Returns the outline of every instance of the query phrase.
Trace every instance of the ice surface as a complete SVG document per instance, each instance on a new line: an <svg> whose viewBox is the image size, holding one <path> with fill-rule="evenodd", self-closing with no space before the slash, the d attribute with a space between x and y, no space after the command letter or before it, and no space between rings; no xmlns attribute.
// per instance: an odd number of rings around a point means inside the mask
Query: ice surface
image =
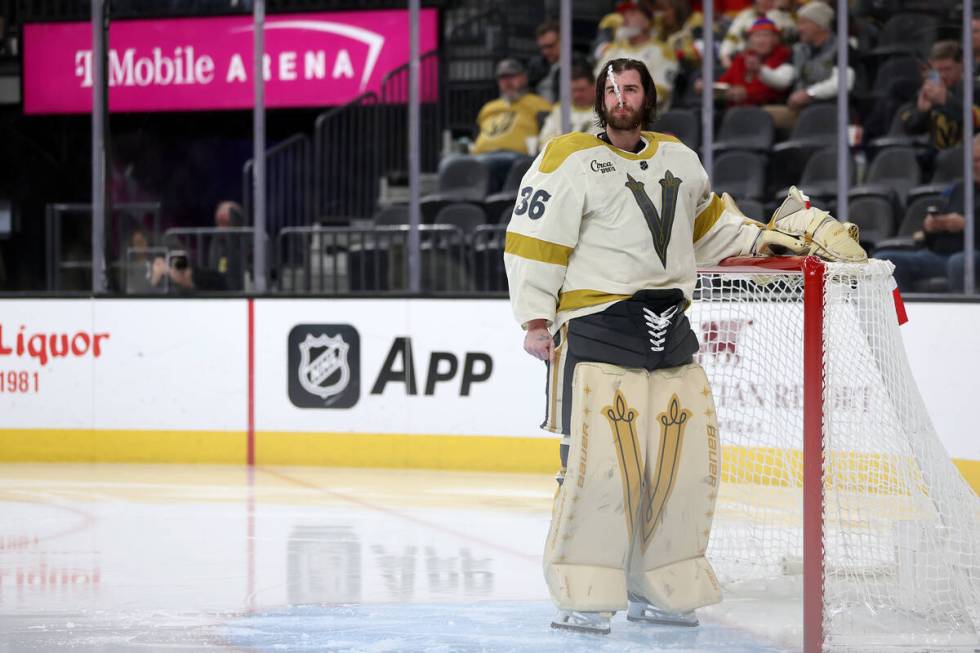
<svg viewBox="0 0 980 653"><path fill-rule="evenodd" d="M429 652L511 651L515 652L690 651L754 652L775 650L765 637L725 625L725 611L704 611L702 628L682 629L633 624L618 614L608 637L561 632L548 628L553 613L541 572L541 551L549 520L554 480L546 476L417 471L260 468L254 470L217 466L87 465L21 465L0 465L0 653L67 648L74 651L166 651L173 650Z"/></svg>

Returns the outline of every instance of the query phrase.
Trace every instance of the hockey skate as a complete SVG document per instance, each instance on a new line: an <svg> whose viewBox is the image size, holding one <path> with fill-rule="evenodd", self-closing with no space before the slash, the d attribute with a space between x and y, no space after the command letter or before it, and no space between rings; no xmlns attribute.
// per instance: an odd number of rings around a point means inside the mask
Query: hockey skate
<svg viewBox="0 0 980 653"><path fill-rule="evenodd" d="M611 630L610 624L613 612L594 612L563 610L559 610L556 616L551 623L551 628L596 634L609 634Z"/></svg>
<svg viewBox="0 0 980 653"><path fill-rule="evenodd" d="M628 621L665 625L692 627L699 626L699 621L694 611L682 612L671 612L655 607L641 597L630 595L627 616Z"/></svg>

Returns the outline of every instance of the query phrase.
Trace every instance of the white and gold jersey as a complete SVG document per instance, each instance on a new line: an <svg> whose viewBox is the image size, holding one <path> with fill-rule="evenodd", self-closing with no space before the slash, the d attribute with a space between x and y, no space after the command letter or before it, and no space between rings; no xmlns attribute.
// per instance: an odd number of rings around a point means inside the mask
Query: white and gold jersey
<svg viewBox="0 0 980 653"><path fill-rule="evenodd" d="M729 256L749 254L762 225L725 209L722 200L710 191L709 181L696 153L673 137L653 132L642 132L643 149L637 153L625 152L591 134L573 133L554 138L533 163L521 182L519 194L507 231L504 256L514 314L521 325L533 319L546 319L553 333L568 319L597 312L644 289L679 288L690 300L696 281L697 265L711 265Z"/></svg>

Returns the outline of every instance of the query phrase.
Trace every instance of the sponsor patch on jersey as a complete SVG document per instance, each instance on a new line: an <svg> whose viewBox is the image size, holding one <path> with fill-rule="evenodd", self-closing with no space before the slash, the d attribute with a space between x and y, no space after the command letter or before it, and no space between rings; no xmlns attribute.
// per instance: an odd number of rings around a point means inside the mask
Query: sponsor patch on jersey
<svg viewBox="0 0 980 653"><path fill-rule="evenodd" d="M595 172L599 172L603 174L615 172L615 168L612 162L604 162L596 160L591 160L591 169Z"/></svg>

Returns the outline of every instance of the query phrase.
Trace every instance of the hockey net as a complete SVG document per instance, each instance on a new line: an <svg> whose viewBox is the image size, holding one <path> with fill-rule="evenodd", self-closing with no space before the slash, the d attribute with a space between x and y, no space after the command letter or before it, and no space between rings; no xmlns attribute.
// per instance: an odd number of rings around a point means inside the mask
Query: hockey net
<svg viewBox="0 0 980 653"><path fill-rule="evenodd" d="M708 554L727 592L720 614L734 620L759 621L761 615L738 615L738 610L764 610L781 644L802 644L808 653L824 649L980 650L980 501L956 469L934 431L906 359L897 320L890 263L825 264L812 257L761 261L741 259L701 272L690 317L701 341L700 361L711 379L724 449L722 480Z"/></svg>

